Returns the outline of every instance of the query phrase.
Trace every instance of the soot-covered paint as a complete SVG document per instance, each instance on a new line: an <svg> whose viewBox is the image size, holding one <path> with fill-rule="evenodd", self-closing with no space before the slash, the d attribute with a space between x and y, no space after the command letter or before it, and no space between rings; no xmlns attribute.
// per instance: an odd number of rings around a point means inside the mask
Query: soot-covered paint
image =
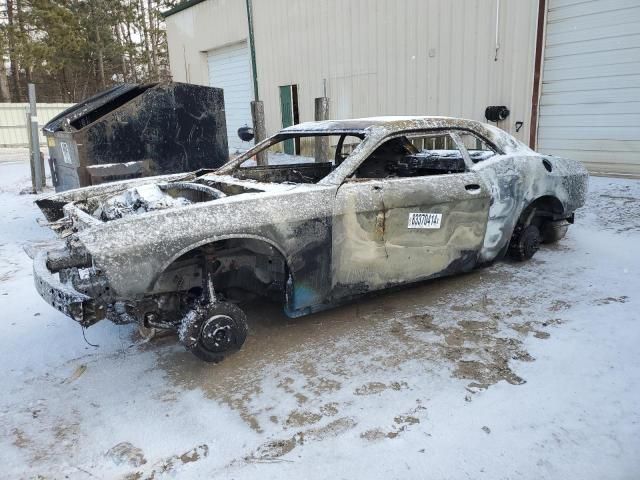
<svg viewBox="0 0 640 480"><path fill-rule="evenodd" d="M253 289L269 291L281 288L287 314L297 316L324 309L373 291L460 272L497 259L503 253L527 207L539 201L554 208L539 211L553 221L572 218L573 212L585 202L587 174L580 162L537 154L498 128L473 121L441 117L382 117L369 119L316 122L289 127L217 170L133 180L86 188L42 198L38 203L48 220L66 237L70 270L79 250L88 254L93 262L87 273L110 287L101 297L83 301L93 313L99 305L109 313L105 317L138 320L156 306L161 313L179 308L187 294L203 282L202 264L213 265L212 278ZM353 173L385 140L416 131L461 133L472 132L493 148L496 154L472 160L464 147L459 148L467 166L466 172L417 177L352 178ZM286 135L337 134L354 135L364 139L340 165L321 164L239 168L241 164ZM155 183L164 191L174 183L206 186L222 194L162 210L146 211L107 221L94 215L110 199L136 187ZM441 225L436 229L408 229L407 219L412 212L441 214ZM45 277L41 265L36 268L36 283ZM222 291L230 285L217 284L214 289ZM320 178L316 183L303 183L311 178ZM46 261L46 256L38 256L36 262Z"/></svg>

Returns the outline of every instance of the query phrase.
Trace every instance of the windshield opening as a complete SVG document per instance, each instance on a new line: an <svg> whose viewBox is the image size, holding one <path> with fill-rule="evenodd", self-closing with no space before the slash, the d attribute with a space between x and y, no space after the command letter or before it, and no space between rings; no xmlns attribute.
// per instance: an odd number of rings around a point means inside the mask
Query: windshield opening
<svg viewBox="0 0 640 480"><path fill-rule="evenodd" d="M219 173L226 173L240 179L250 179L263 182L276 183L317 183L329 174L347 158L364 139L364 134L357 132L336 133L299 134L293 133L276 135L260 149L255 149L242 156L221 169Z"/></svg>

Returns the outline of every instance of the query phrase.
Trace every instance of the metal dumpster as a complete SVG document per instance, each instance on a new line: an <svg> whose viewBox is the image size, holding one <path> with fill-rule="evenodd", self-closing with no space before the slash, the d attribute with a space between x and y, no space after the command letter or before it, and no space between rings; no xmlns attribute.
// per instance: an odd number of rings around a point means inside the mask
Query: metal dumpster
<svg viewBox="0 0 640 480"><path fill-rule="evenodd" d="M57 116L44 126L50 158L49 163L56 192L116 180L218 167L228 160L227 138L223 94L223 89L173 82L140 85L136 84L121 84L77 104Z"/></svg>

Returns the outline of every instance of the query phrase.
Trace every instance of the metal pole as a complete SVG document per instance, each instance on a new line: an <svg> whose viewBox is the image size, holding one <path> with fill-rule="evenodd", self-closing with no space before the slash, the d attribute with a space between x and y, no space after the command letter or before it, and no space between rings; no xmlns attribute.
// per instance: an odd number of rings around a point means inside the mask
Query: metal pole
<svg viewBox="0 0 640 480"><path fill-rule="evenodd" d="M252 0L246 0L246 5L248 22L248 26L249 44L251 57L253 78L254 92L254 100L257 101L259 100L259 96L257 76L256 65L255 42L254 36L253 21Z"/></svg>
<svg viewBox="0 0 640 480"><path fill-rule="evenodd" d="M329 138L320 136L315 138L315 161L319 163L329 161ZM325 97L321 97L315 98L315 121L329 120L329 98Z"/></svg>
<svg viewBox="0 0 640 480"><path fill-rule="evenodd" d="M29 158L30 170L32 189L32 194L37 192L36 182L35 165L33 161L32 148L32 143L31 139L32 135L31 122L31 115L28 107L25 111L25 124L27 132L27 136L29 149Z"/></svg>
<svg viewBox="0 0 640 480"><path fill-rule="evenodd" d="M30 156L33 174L32 183L34 187L34 194L42 190L44 175L41 162L38 125L37 116L35 85L32 83L28 83L28 94L30 107L29 110L29 120L28 127L30 131Z"/></svg>
<svg viewBox="0 0 640 480"><path fill-rule="evenodd" d="M262 101L251 101L251 110L254 129L254 140L256 144L260 142L266 138L266 132L264 120L264 106ZM257 154L256 163L260 166L264 166L268 165L267 151L263 151Z"/></svg>

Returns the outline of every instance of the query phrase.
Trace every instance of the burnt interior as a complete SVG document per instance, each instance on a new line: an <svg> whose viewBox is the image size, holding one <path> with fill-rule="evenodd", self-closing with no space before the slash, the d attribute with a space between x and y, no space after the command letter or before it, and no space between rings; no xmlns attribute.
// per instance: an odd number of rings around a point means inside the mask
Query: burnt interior
<svg viewBox="0 0 640 480"><path fill-rule="evenodd" d="M329 174L332 169L332 162L324 162L322 163L306 163L281 165L259 166L239 169L233 176L239 179L246 179L264 182L285 183L316 183Z"/></svg>
<svg viewBox="0 0 640 480"><path fill-rule="evenodd" d="M431 149L426 149L424 142L420 150L406 135L390 139L378 146L353 174L351 178L368 179L378 179L463 173L468 169L461 152L451 139L436 138ZM302 157L308 161L264 166L242 166L231 173L235 178L262 182L285 183L317 183L349 156L349 152L344 141L349 137L355 137L360 141L365 137L361 134L347 133L338 135L339 139L332 152L333 161L314 162L312 157ZM493 151L475 150L467 150L472 162L476 163L493 155ZM282 135L277 143L296 138L312 136L318 137L331 135Z"/></svg>
<svg viewBox="0 0 640 480"><path fill-rule="evenodd" d="M466 166L460 150L420 150L404 136L389 140L378 147L360 166L354 174L354 178L362 178L381 179L393 177L407 177L462 173L466 171Z"/></svg>

